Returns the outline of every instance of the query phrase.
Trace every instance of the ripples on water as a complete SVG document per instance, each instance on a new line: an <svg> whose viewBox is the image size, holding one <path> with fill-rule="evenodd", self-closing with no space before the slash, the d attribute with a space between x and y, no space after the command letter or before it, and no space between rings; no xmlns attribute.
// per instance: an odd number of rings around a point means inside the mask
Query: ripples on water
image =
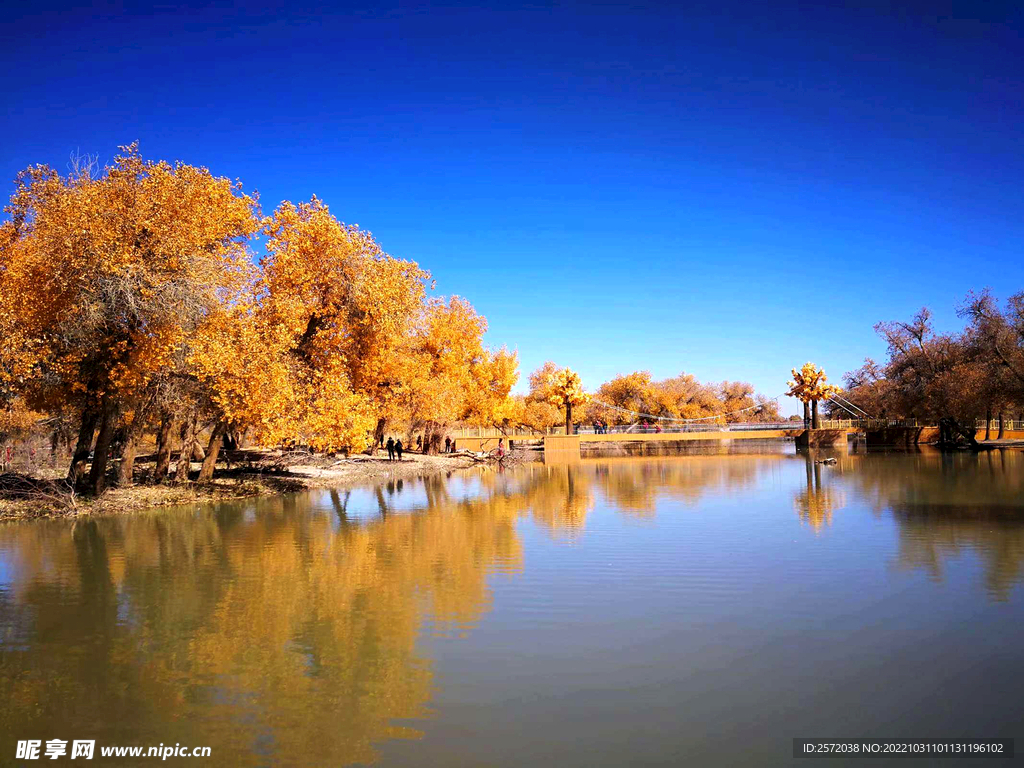
<svg viewBox="0 0 1024 768"><path fill-rule="evenodd" d="M1020 735L1019 692L1024 676L1021 579L1024 562L1024 452L841 454L833 467L790 452L606 459L492 471L120 517L0 525L0 763L8 762L18 738L95 738L98 744L211 745L216 765L659 765L789 765L793 736L1011 737Z"/></svg>

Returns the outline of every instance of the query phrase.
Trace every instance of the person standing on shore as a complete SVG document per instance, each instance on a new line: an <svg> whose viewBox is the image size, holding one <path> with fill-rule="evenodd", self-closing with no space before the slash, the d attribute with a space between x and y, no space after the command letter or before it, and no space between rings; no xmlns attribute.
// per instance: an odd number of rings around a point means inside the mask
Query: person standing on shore
<svg viewBox="0 0 1024 768"><path fill-rule="evenodd" d="M389 437L386 443L386 447L388 455L388 460L393 462L395 451L395 443L393 439Z"/></svg>
<svg viewBox="0 0 1024 768"><path fill-rule="evenodd" d="M423 436L418 434L417 439L417 451L421 453L423 452Z"/></svg>
<svg viewBox="0 0 1024 768"><path fill-rule="evenodd" d="M403 444L400 438L395 442L394 448L398 461L402 461Z"/></svg>
<svg viewBox="0 0 1024 768"><path fill-rule="evenodd" d="M445 439L445 453L450 453L451 451L451 440L450 436L446 436Z"/></svg>

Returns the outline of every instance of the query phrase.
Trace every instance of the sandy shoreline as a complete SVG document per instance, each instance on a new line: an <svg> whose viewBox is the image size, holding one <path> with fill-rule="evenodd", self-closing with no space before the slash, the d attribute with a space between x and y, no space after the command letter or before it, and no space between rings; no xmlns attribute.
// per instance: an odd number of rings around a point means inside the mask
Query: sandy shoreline
<svg viewBox="0 0 1024 768"><path fill-rule="evenodd" d="M0 491L0 520L126 513L166 506L217 501L287 493L312 488L345 487L459 471L485 463L483 457L466 452L449 455L404 454L402 461L389 461L385 455L338 458L327 456L297 456L275 451L261 451L259 463L247 462L244 467L236 465L231 472L223 472L210 483L167 484L153 485L138 484L127 488L112 488L98 499L63 494L42 486L27 493L15 494ZM193 472L198 471L199 464L193 463ZM5 474L0 479L14 478Z"/></svg>

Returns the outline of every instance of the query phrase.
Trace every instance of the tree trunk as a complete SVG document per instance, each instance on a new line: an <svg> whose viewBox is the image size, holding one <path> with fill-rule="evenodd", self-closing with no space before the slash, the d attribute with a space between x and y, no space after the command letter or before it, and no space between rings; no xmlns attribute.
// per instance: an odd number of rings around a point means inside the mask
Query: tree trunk
<svg viewBox="0 0 1024 768"><path fill-rule="evenodd" d="M433 422L429 422L427 427L429 436L426 440L427 446L427 452L433 455L441 454L443 440L444 436L442 430L438 428L437 424Z"/></svg>
<svg viewBox="0 0 1024 768"><path fill-rule="evenodd" d="M566 435L572 435L572 406L570 403L566 402L565 406L566 410Z"/></svg>
<svg viewBox="0 0 1024 768"><path fill-rule="evenodd" d="M1000 440L1004 439L1005 431L1004 412L1000 411L998 415L999 419L998 438Z"/></svg>
<svg viewBox="0 0 1024 768"><path fill-rule="evenodd" d="M222 421L218 421L212 431L201 469L198 478L199 482L209 482L213 477L216 463L226 429L226 423Z"/></svg>
<svg viewBox="0 0 1024 768"><path fill-rule="evenodd" d="M133 484L134 463L138 447L144 433L149 411L152 406L152 396L145 399L139 399L136 404L131 424L125 428L121 453L121 459L118 469L118 486L129 486Z"/></svg>
<svg viewBox="0 0 1024 768"><path fill-rule="evenodd" d="M82 415L82 421L67 478L68 483L74 487L78 485L85 476L85 467L88 461L98 417L97 411L87 404Z"/></svg>
<svg viewBox="0 0 1024 768"><path fill-rule="evenodd" d="M117 484L122 487L132 485L134 477L134 463L137 451L139 439L140 435L136 437L129 437L124 446L122 452L121 460L118 469L118 475Z"/></svg>
<svg viewBox="0 0 1024 768"><path fill-rule="evenodd" d="M818 400L816 399L812 401L812 429L820 429L820 422L818 404Z"/></svg>
<svg viewBox="0 0 1024 768"><path fill-rule="evenodd" d="M385 431L387 421L386 418L382 417L378 419L373 436L373 443L366 452L369 455L374 455L378 446L381 444Z"/></svg>
<svg viewBox="0 0 1024 768"><path fill-rule="evenodd" d="M100 423L89 478L89 485L93 495L98 496L106 490L106 473L111 443L115 432L117 419L116 408L105 394L101 403L101 410Z"/></svg>
<svg viewBox="0 0 1024 768"><path fill-rule="evenodd" d="M175 483L184 483L188 482L190 467L192 456L192 448L196 438L195 436L198 422L198 413L195 412L186 419L181 449L180 448L179 457L175 478Z"/></svg>
<svg viewBox="0 0 1024 768"><path fill-rule="evenodd" d="M173 445L174 422L171 413L163 413L157 435L157 456L153 479L157 483L162 482L166 477L169 470Z"/></svg>
<svg viewBox="0 0 1024 768"><path fill-rule="evenodd" d="M990 440L991 423L992 415L991 406L989 405L986 410L986 421L984 441Z"/></svg>
<svg viewBox="0 0 1024 768"><path fill-rule="evenodd" d="M810 428L811 423L810 408L810 403L807 401L803 401L803 410L804 428Z"/></svg>

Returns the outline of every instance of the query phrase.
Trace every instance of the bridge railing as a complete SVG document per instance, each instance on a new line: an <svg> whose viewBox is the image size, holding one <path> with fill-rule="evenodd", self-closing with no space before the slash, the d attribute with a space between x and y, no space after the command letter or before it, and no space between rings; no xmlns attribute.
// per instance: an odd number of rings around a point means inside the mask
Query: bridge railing
<svg viewBox="0 0 1024 768"><path fill-rule="evenodd" d="M1005 430L1024 431L1024 421L1018 420L1004 419L1003 424ZM999 419L988 421L988 427L991 432L997 433L999 429ZM977 430L986 430L986 421L983 419L977 419L975 425Z"/></svg>
<svg viewBox="0 0 1024 768"><path fill-rule="evenodd" d="M801 430L805 428L803 420L787 421L770 422L735 422L725 423L714 421L694 422L683 424L650 424L646 426L632 425L611 426L597 430L599 434L629 433L634 434L747 431L770 430ZM820 420L820 429L877 429L889 427L923 427L931 425L915 420L877 419L852 419L848 420ZM595 431L592 425L580 425L579 434L593 434Z"/></svg>
<svg viewBox="0 0 1024 768"><path fill-rule="evenodd" d="M766 422L732 423L724 424L720 422L709 421L680 424L650 424L643 426L638 424L622 425L614 425L596 428L592 425L581 425L578 430L578 434L649 434L672 433L709 432L759 430L802 429L802 422Z"/></svg>
<svg viewBox="0 0 1024 768"><path fill-rule="evenodd" d="M709 421L678 423L648 423L645 427L638 423L597 427L592 424L580 424L575 433L584 435L603 434L642 434L782 430L798 430L806 428L803 421L749 422L727 422ZM565 426L557 426L544 431L527 428L518 428L502 430L496 428L470 427L451 429L448 434L455 439L467 437L478 438L539 439L547 435L565 435ZM897 427L918 428L935 426L925 421L910 419L849 419L845 420L820 420L820 429L879 429ZM1024 423L1006 420L1006 429L1024 429ZM983 420L978 428L985 428ZM997 423L992 429L999 429Z"/></svg>
<svg viewBox="0 0 1024 768"><path fill-rule="evenodd" d="M472 427L457 428L449 431L448 435L455 439L468 437L477 438L510 438L514 439L533 438L541 438L548 434L564 434L566 429L562 426L545 431L540 431L527 428L512 428L505 430L494 428Z"/></svg>
<svg viewBox="0 0 1024 768"><path fill-rule="evenodd" d="M934 425L928 422L914 419L849 419L845 420L823 420L819 423L822 429L841 429L845 428L868 429L878 429L890 427L897 427L920 428Z"/></svg>

